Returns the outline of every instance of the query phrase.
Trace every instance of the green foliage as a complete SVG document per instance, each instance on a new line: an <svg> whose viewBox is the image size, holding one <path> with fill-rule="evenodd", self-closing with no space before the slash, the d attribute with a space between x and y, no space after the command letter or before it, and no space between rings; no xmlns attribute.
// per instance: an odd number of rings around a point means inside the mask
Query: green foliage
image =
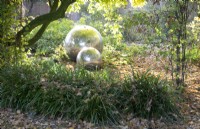
<svg viewBox="0 0 200 129"><path fill-rule="evenodd" d="M139 7L142 6L146 3L146 0L131 0L132 7L133 6Z"/></svg>
<svg viewBox="0 0 200 129"><path fill-rule="evenodd" d="M122 23L122 18L120 14L118 12L118 8L121 6L119 5L124 6L124 4L120 2L118 3L112 2L114 3L110 3L113 8L108 8L108 5L102 4L95 2L89 2L91 3L82 6L81 15L83 16L79 21L78 23L81 24L86 24L92 26L98 30L104 38L104 44L116 45L121 43L123 38L122 33L121 34L122 27L120 24L121 21ZM89 10L85 10L86 6L88 9Z"/></svg>
<svg viewBox="0 0 200 129"><path fill-rule="evenodd" d="M200 66L200 50L199 46L195 46L193 47L186 52L186 58L194 64Z"/></svg>
<svg viewBox="0 0 200 129"><path fill-rule="evenodd" d="M189 33L188 31L189 35L188 33L189 40L187 41L191 42L188 44L196 45L200 45L200 18L198 17L194 17L193 21L192 22L188 24L188 29Z"/></svg>
<svg viewBox="0 0 200 129"><path fill-rule="evenodd" d="M0 107L10 107L16 109L20 109L24 111L27 111L32 114L41 114L46 116L57 117L57 116L66 117L79 120L86 120L100 125L105 124L118 123L122 114L132 113L138 116L146 117L161 116L166 116L172 113L176 113L175 106L175 102L171 93L172 93L171 85L167 82L160 79L159 78L147 73L139 74L134 74L128 77L124 80L121 79L118 73L106 68L103 70L91 72L81 68L76 68L74 71L65 69L63 65L53 62L53 60L44 60L40 61L34 61L29 64L23 65L2 67L0 70Z"/></svg>
<svg viewBox="0 0 200 129"><path fill-rule="evenodd" d="M17 49L20 49L15 47L14 48L15 35L19 28L18 29L19 23L19 17L18 13L20 13L20 11L18 10L21 0L10 1L2 0L0 2L0 52L1 50L0 57L0 68L2 64L3 65L5 65L7 63L13 63L15 62L17 57L16 55L20 53L19 52Z"/></svg>
<svg viewBox="0 0 200 129"><path fill-rule="evenodd" d="M128 45L124 43L120 43L122 44L119 44L115 46L110 45L106 45L104 46L104 50L102 54L102 56L104 63L105 66L114 65L128 65L128 64L132 65L134 62L133 63L134 56L140 55L144 55L146 50L145 44L144 46L139 46L135 44Z"/></svg>
<svg viewBox="0 0 200 129"><path fill-rule="evenodd" d="M55 54L56 54L56 48L59 49L58 46L63 44L63 40L64 40L68 32L72 29L73 25L73 21L72 21L65 19L60 19L62 20L55 21L50 24L42 36L41 39L38 40L35 45L36 48L32 48L37 50L35 54L38 55L49 56ZM38 29L33 30L28 37L32 37L37 31L40 28L36 28Z"/></svg>
<svg viewBox="0 0 200 129"><path fill-rule="evenodd" d="M75 119L82 119L90 121L96 123L115 122L116 116L113 111L115 107L110 102L110 100L106 98L106 93L99 87L105 88L110 84L106 81L112 81L116 77L110 77L109 73L105 71L101 71L98 73L92 73L86 70L80 68L74 71L67 71L63 65L57 64L50 60L38 62L32 62L31 65L13 66L3 67L0 71L0 107L9 107L22 110L27 111L33 114L41 114L54 117L57 116L69 117Z"/></svg>
<svg viewBox="0 0 200 129"><path fill-rule="evenodd" d="M160 79L160 78L153 75L148 72L142 73L134 72L132 78L128 77L125 81L119 93L118 94L118 100L121 100L118 102L118 106L122 108L125 112L132 113L134 115L143 117L148 118L156 117L165 116L165 117L169 115L169 113L177 113L178 111L175 104L175 96L176 96L173 92L173 90L170 83L165 80Z"/></svg>
<svg viewBox="0 0 200 129"><path fill-rule="evenodd" d="M101 89L98 87L90 87L90 90L89 88L85 88L88 90L82 93L86 94L82 100L82 101L77 109L78 109L75 115L76 115L81 119L83 119L89 121L93 123L102 124L108 124L117 123L117 122L119 119L119 114L116 108L113 104L111 99L108 99L109 95L102 91L106 88L105 87Z"/></svg>
<svg viewBox="0 0 200 129"><path fill-rule="evenodd" d="M124 26L123 35L125 40L131 42L148 43L152 43L153 39L154 38L156 37L154 33L152 33L153 31L153 25L154 20L153 20L155 17L152 10L149 9L149 11L139 10L133 10L129 12L125 15L123 17L123 28ZM150 39L151 37L152 39Z"/></svg>

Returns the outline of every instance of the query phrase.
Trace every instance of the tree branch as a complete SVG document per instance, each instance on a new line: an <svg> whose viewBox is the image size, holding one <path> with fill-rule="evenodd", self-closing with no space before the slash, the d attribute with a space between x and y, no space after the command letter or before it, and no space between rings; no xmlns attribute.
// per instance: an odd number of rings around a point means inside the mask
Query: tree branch
<svg viewBox="0 0 200 129"><path fill-rule="evenodd" d="M51 22L50 20L49 22L43 23L42 27L41 27L35 35L29 40L28 41L28 46L31 46L40 39L42 35L48 26ZM50 13L53 12L55 12L58 7L58 4L59 0L57 0L55 1L54 2L52 6L51 4L51 8Z"/></svg>
<svg viewBox="0 0 200 129"><path fill-rule="evenodd" d="M52 7L52 5L51 0L48 0L49 6L51 9Z"/></svg>
<svg viewBox="0 0 200 129"><path fill-rule="evenodd" d="M50 22L43 24L42 26L34 36L29 40L28 41L28 45L26 46L31 46L40 39L42 35L50 23Z"/></svg>
<svg viewBox="0 0 200 129"><path fill-rule="evenodd" d="M55 0L53 5L57 10L53 11L51 11L47 14L42 15L37 17L25 26L17 33L16 38L16 44L20 46L21 44L21 37L26 35L30 32L35 28L40 25L46 24L47 25L43 25L47 27L50 22L51 24L51 22L60 18L63 18L65 15L65 13L70 4L74 3L77 0L66 0L62 1L60 7L57 9L56 4L57 2L57 5L59 0ZM39 29L38 33L42 33L46 29L45 27L41 27L42 30L40 31ZM36 42L38 40L31 40ZM42 34L38 35L39 36L41 37ZM33 44L35 43L31 42L29 43ZM33 39L35 37L34 35ZM54 10L53 7L52 9Z"/></svg>

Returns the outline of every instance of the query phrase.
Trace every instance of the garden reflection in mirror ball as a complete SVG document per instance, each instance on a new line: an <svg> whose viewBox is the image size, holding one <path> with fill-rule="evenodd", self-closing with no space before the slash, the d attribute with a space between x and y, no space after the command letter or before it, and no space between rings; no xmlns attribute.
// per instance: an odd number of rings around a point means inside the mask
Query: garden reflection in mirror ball
<svg viewBox="0 0 200 129"><path fill-rule="evenodd" d="M76 58L81 49L85 47L91 47L95 48L101 53L103 49L103 43L101 34L94 28L90 26L86 25L78 25L80 26L75 26L67 35L64 41L64 46L67 52L67 53L71 60L76 61Z"/></svg>
<svg viewBox="0 0 200 129"><path fill-rule="evenodd" d="M81 65L88 69L97 69L101 67L102 62L101 53L96 49L92 47L85 47L78 53L76 61L78 65Z"/></svg>
<svg viewBox="0 0 200 129"><path fill-rule="evenodd" d="M66 50L68 55L72 61L76 61L78 65L81 65L89 69L95 69L100 68L102 63L102 59L101 54L103 50L103 43L101 34L94 28L90 26L86 25L78 25L80 26L75 26L67 35L64 41L64 46Z"/></svg>

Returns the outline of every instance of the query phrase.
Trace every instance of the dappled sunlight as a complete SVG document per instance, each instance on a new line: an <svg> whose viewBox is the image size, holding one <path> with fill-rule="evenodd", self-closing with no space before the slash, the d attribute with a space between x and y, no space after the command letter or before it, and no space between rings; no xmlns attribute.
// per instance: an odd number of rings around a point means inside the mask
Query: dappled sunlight
<svg viewBox="0 0 200 129"><path fill-rule="evenodd" d="M132 6L135 7L142 7L147 4L146 0L130 0Z"/></svg>

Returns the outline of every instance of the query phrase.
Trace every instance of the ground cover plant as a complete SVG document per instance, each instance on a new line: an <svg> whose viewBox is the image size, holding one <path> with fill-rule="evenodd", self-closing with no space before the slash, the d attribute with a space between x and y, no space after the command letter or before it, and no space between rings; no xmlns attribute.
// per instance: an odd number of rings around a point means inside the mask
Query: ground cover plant
<svg viewBox="0 0 200 129"><path fill-rule="evenodd" d="M174 98L172 97L173 93L169 89L169 83L154 76L147 73L139 74L127 77L123 82L117 73L113 74L111 70L107 69L91 72L81 68L74 71L67 71L65 67L50 60L40 62L35 65L33 61L30 65L12 66L5 67L1 69L1 107L8 107L21 110L35 114L42 114L46 116L56 117L57 116L67 117L73 119L89 121L98 124L107 124L118 123L124 113L132 113L138 116L146 117L161 116L165 116L168 112L177 113ZM134 77L134 81L130 79Z"/></svg>

